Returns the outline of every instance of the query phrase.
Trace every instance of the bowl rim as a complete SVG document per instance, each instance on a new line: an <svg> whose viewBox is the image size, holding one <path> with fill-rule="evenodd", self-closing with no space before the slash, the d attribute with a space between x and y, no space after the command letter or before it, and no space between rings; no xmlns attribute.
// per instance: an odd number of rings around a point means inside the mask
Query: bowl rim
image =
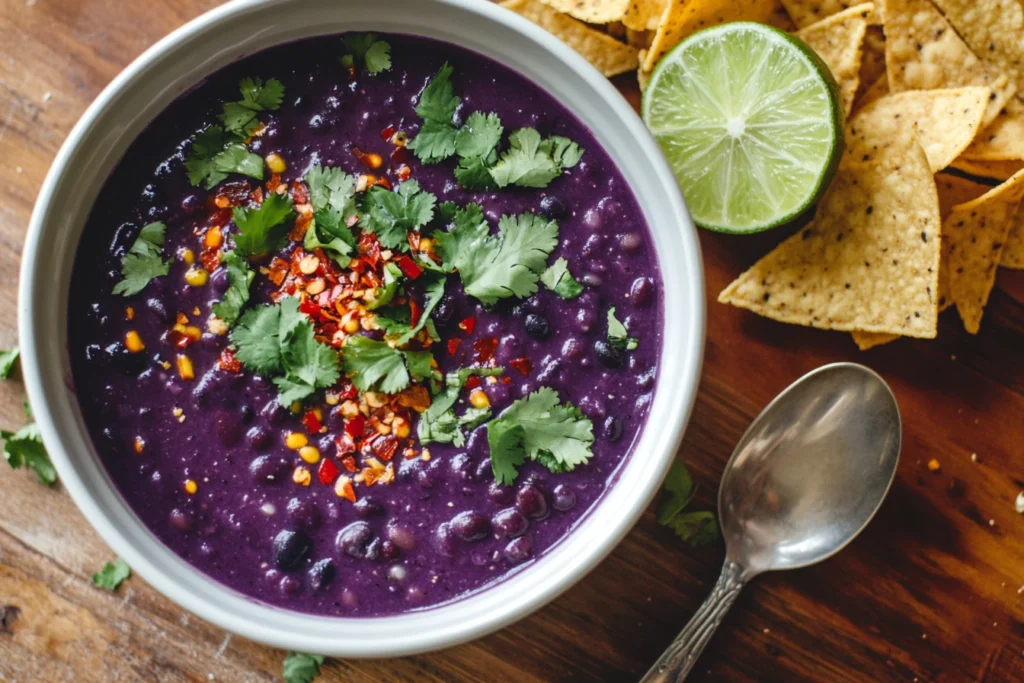
<svg viewBox="0 0 1024 683"><path fill-rule="evenodd" d="M241 14L297 3L303 0L233 0L186 23L146 50L108 84L82 115L59 150L39 192L26 238L19 281L18 313L23 377L41 434L63 484L92 527L147 582L177 604L221 628L275 647L344 657L382 657L414 654L459 644L499 630L548 603L585 576L614 549L643 513L675 458L696 397L703 357L706 312L702 261L696 231L666 160L630 105L604 76L560 40L513 12L483 0L416 0L424 6L440 5L518 34L561 63L612 112L621 132L635 140L637 157L644 159L664 193L657 200L678 225L681 253L657 253L659 267L666 282L658 385L650 413L626 463L636 458L638 446L647 436L656 407L675 419L658 431L654 467L632 478L629 507L603 528L601 537L569 556L566 547L607 504L622 482L610 486L572 531L538 561L511 576L463 598L431 608L387 617L318 617L253 601L191 567L157 539L136 517L133 525L151 536L159 548L142 549L125 533L87 484L70 453L68 433L76 437L75 414L49 402L66 379L54 376L61 364L44 362L37 343L46 333L35 316L41 281L47 277L42 236L53 219L51 210L76 151L87 144L118 96L131 89L148 71L174 55L174 51L197 34L209 32ZM684 351L672 353L667 345L671 305L689 312L680 333ZM668 268L681 271L686 287L672 294L686 301L670 301L666 276ZM401 624L408 631L385 638L358 638L359 632L384 633L378 626ZM196 576L188 579L206 592L188 590L173 574L183 562ZM668 360L679 368L671 391L666 393L664 369ZM521 579L549 568L544 586L525 585ZM568 102L558 99L597 135L601 131ZM656 231L647 207L643 209L652 233ZM93 445L86 434L88 457L95 458ZM633 179L617 164L636 195ZM107 485L127 508L108 477ZM501 56L487 55L506 66ZM517 583L519 592L508 590Z"/></svg>

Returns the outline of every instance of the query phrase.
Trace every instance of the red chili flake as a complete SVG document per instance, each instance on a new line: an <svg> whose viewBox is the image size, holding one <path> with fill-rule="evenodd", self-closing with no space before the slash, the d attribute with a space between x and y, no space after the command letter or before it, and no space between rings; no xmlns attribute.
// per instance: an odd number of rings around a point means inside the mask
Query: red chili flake
<svg viewBox="0 0 1024 683"><path fill-rule="evenodd" d="M174 347L181 349L185 349L192 344L195 340L191 337L173 329L167 333L167 339Z"/></svg>
<svg viewBox="0 0 1024 683"><path fill-rule="evenodd" d="M410 311L410 323L414 328L419 322L423 312L422 308L414 298L410 297L409 301Z"/></svg>
<svg viewBox="0 0 1024 683"><path fill-rule="evenodd" d="M268 278L277 286L281 286L289 270L289 262L286 260L279 257L274 257L270 264L269 269Z"/></svg>
<svg viewBox="0 0 1024 683"><path fill-rule="evenodd" d="M375 439L373 449L380 459L386 462L392 459L398 447L398 439L392 435L385 435Z"/></svg>
<svg viewBox="0 0 1024 683"><path fill-rule="evenodd" d="M313 434L319 433L322 428L322 424L314 411L310 410L305 413L302 419L304 425L308 433Z"/></svg>
<svg viewBox="0 0 1024 683"><path fill-rule="evenodd" d="M211 215L210 220L211 226L223 226L233 219L233 210L230 208L222 208L214 211Z"/></svg>
<svg viewBox="0 0 1024 683"><path fill-rule="evenodd" d="M363 482L365 486L371 486L378 480L379 476L377 473L377 471L369 467L367 467L362 470L363 478Z"/></svg>
<svg viewBox="0 0 1024 683"><path fill-rule="evenodd" d="M532 369L532 362L526 357L522 357L510 361L509 364L525 376L528 376Z"/></svg>
<svg viewBox="0 0 1024 683"><path fill-rule="evenodd" d="M206 248L201 251L199 259L205 270L212 273L220 264L220 248Z"/></svg>
<svg viewBox="0 0 1024 683"><path fill-rule="evenodd" d="M347 499L351 502L356 502L356 495L351 481L345 481L343 485L343 497Z"/></svg>
<svg viewBox="0 0 1024 683"><path fill-rule="evenodd" d="M342 465L348 472L354 472L358 471L358 467L356 462L354 456L348 455L341 459Z"/></svg>
<svg viewBox="0 0 1024 683"><path fill-rule="evenodd" d="M507 376L505 376L501 378L501 383L506 385L511 383L511 377Z"/></svg>
<svg viewBox="0 0 1024 683"><path fill-rule="evenodd" d="M340 469L331 458L325 458L321 460L318 470L318 477L321 483L328 485L332 485L340 474Z"/></svg>
<svg viewBox="0 0 1024 683"><path fill-rule="evenodd" d="M358 415L346 421L344 428L345 432L355 439L363 437L366 421L362 415Z"/></svg>
<svg viewBox="0 0 1024 683"><path fill-rule="evenodd" d="M399 167L395 173L398 179L403 182L407 180L411 177L411 170L409 166L403 163Z"/></svg>
<svg viewBox="0 0 1024 683"><path fill-rule="evenodd" d="M266 182L266 188L268 193L276 193L277 188L282 184L282 182L280 174L272 174L270 179Z"/></svg>
<svg viewBox="0 0 1024 683"><path fill-rule="evenodd" d="M352 150L353 154L358 158L363 165L370 169L378 169L383 165L383 161L380 155L375 153L364 153L359 148L353 147Z"/></svg>
<svg viewBox="0 0 1024 683"><path fill-rule="evenodd" d="M395 128L393 126L389 126L381 130L381 136L382 140L386 141L390 141L395 132Z"/></svg>
<svg viewBox="0 0 1024 683"><path fill-rule="evenodd" d="M383 187L389 191L393 189L392 184L388 178L384 176L381 176L376 180L375 185Z"/></svg>
<svg viewBox="0 0 1024 683"><path fill-rule="evenodd" d="M318 318L321 312L321 305L311 300L307 299L300 303L299 311L314 319Z"/></svg>
<svg viewBox="0 0 1024 683"><path fill-rule="evenodd" d="M466 380L464 387L469 390L477 389L481 384L481 380L479 376L473 375Z"/></svg>
<svg viewBox="0 0 1024 683"><path fill-rule="evenodd" d="M264 197L264 193L262 187L256 187L250 194L251 199L257 204L262 204Z"/></svg>
<svg viewBox="0 0 1024 683"><path fill-rule="evenodd" d="M454 355L458 349L461 343L462 339L460 338L453 338L448 340L447 345L449 355Z"/></svg>
<svg viewBox="0 0 1024 683"><path fill-rule="evenodd" d="M391 156L391 160L396 163L402 164L408 160L408 153L406 147L398 147L392 151Z"/></svg>
<svg viewBox="0 0 1024 683"><path fill-rule="evenodd" d="M234 355L230 349L225 349L221 352L218 363L221 370L237 374L241 371L242 367L241 363Z"/></svg>
<svg viewBox="0 0 1024 683"><path fill-rule="evenodd" d="M459 322L459 328L465 331L467 335L472 335L475 329L476 325L476 320L475 316L471 316Z"/></svg>
<svg viewBox="0 0 1024 683"><path fill-rule="evenodd" d="M375 234L367 232L363 232L358 240L357 247L360 253L363 254L363 259L371 268L375 268L379 264L381 250L380 245Z"/></svg>
<svg viewBox="0 0 1024 683"><path fill-rule="evenodd" d="M402 255L397 261L397 265L404 274L411 279L417 279L423 272L423 268L417 264L407 255Z"/></svg>
<svg viewBox="0 0 1024 683"><path fill-rule="evenodd" d="M477 340L473 343L473 347L477 354L477 360L483 364L493 358L499 342L497 338L492 337Z"/></svg>
<svg viewBox="0 0 1024 683"><path fill-rule="evenodd" d="M309 193L308 188L304 183L298 182L294 182L292 185L292 191L294 203L298 205L309 203Z"/></svg>
<svg viewBox="0 0 1024 683"><path fill-rule="evenodd" d="M342 463L345 464L345 455L356 452L356 446L354 441L351 436L346 433L343 433L336 436L334 440L335 442L338 457L342 459Z"/></svg>
<svg viewBox="0 0 1024 683"><path fill-rule="evenodd" d="M342 400L352 400L358 397L358 389L352 384L345 384L339 393L339 398Z"/></svg>

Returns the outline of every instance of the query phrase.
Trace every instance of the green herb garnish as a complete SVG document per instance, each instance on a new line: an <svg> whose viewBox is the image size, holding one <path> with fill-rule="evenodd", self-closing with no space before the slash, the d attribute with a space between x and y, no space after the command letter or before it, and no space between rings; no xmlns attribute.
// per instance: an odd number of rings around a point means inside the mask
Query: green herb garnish
<svg viewBox="0 0 1024 683"><path fill-rule="evenodd" d="M473 429L491 417L491 409L468 409L460 418L454 414L454 407L465 384L470 376L497 376L503 373L503 368L467 367L446 375L443 385L436 390L431 404L420 416L418 424L418 437L421 443L439 442L444 443L452 443L457 447L464 445L465 439L463 429Z"/></svg>
<svg viewBox="0 0 1024 683"><path fill-rule="evenodd" d="M358 212L355 197L356 180L339 168L315 166L306 175L305 179L310 192L310 201L315 212L313 221L307 230L303 246L307 251L317 248L324 248L345 268L351 260L347 258L356 244L356 240L349 226L349 222Z"/></svg>
<svg viewBox="0 0 1024 683"><path fill-rule="evenodd" d="M51 486L57 481L57 473L50 460L43 444L38 426L33 423L25 426L13 433L5 430L0 430L0 439L4 440L4 457L13 470L25 467L33 470L44 485Z"/></svg>
<svg viewBox="0 0 1024 683"><path fill-rule="evenodd" d="M461 100L454 92L454 88L450 80L453 69L449 64L445 63L438 72L428 83L420 95L416 110L417 114L424 120L418 135L409 142L408 146L424 164L438 163L456 153L456 130L454 123L454 117Z"/></svg>
<svg viewBox="0 0 1024 683"><path fill-rule="evenodd" d="M122 280L115 285L112 293L127 296L132 296L142 291L152 279L169 274L170 261L165 261L160 257L165 240L166 225L160 221L145 225L128 251L121 259L121 268Z"/></svg>
<svg viewBox="0 0 1024 683"><path fill-rule="evenodd" d="M364 204L364 211L360 219L360 227L367 231L375 233L382 247L389 249L400 249L407 252L409 248L407 237L409 231L418 230L433 219L436 200L434 195L421 189L417 181L410 180L399 184L393 192L377 185L367 192Z"/></svg>
<svg viewBox="0 0 1024 683"><path fill-rule="evenodd" d="M92 582L98 587L113 591L117 589L123 582L129 578L131 574L131 570L128 564L122 559L118 558L113 562L106 562L104 566L99 572L92 575Z"/></svg>
<svg viewBox="0 0 1024 683"><path fill-rule="evenodd" d="M244 366L262 376L272 378L279 391L279 402L286 407L313 394L316 390L332 386L339 379L338 354L331 347L316 340L310 320L300 312L298 299L287 297L278 306L263 306L246 312L231 333L231 340L236 348L235 355Z"/></svg>
<svg viewBox="0 0 1024 683"><path fill-rule="evenodd" d="M542 387L526 397L515 402L487 426L492 468L497 482L508 485L518 477L518 468L528 457L557 473L569 471L580 465L585 465L592 456L591 445L594 441L592 421L571 403L560 403L558 394L550 387Z"/></svg>
<svg viewBox="0 0 1024 683"><path fill-rule="evenodd" d="M579 296L584 290L583 285L574 278L568 268L568 264L565 258L560 257L541 274L540 280L546 287L564 299L573 299Z"/></svg>
<svg viewBox="0 0 1024 683"><path fill-rule="evenodd" d="M354 385L363 392L376 390L388 394L398 393L407 387L410 381L410 376L406 367L404 354L386 343L359 336L350 336L345 341L343 348L342 363L345 373L350 376Z"/></svg>
<svg viewBox="0 0 1024 683"><path fill-rule="evenodd" d="M412 325L408 317L408 310L405 306L396 310L389 309L378 312L377 322L386 332L396 347L401 347L407 344L424 328L430 329L430 336L436 340L437 335L433 328L430 316L444 296L446 277L440 273L427 271L418 280L423 286L424 298L423 309L416 325Z"/></svg>
<svg viewBox="0 0 1024 683"><path fill-rule="evenodd" d="M615 317L615 307L611 307L608 312L607 316L608 324L607 338L608 342L612 347L629 351L635 350L638 346L639 341L637 338L629 336L626 326Z"/></svg>
<svg viewBox="0 0 1024 683"><path fill-rule="evenodd" d="M532 214L522 214L518 216L501 216L498 235L491 235L479 204L471 204L463 209L456 209L450 230L435 233L440 254L446 266L456 268L463 283L465 291L488 306L501 299L513 296L524 298L536 293L540 276L545 269L547 258L557 245L558 224Z"/></svg>
<svg viewBox="0 0 1024 683"><path fill-rule="evenodd" d="M272 193L257 208L234 207L233 212L233 219L239 231L233 238L239 255L248 258L258 258L277 250L284 244L287 234L285 222L293 213L293 201L289 196Z"/></svg>
<svg viewBox="0 0 1024 683"><path fill-rule="evenodd" d="M683 512L692 499L696 491L692 478L684 464L679 460L674 460L663 486L668 495L659 508L657 520L659 524L672 528L681 539L694 547L707 544L718 538L719 533L715 515L709 511L699 511Z"/></svg>
<svg viewBox="0 0 1024 683"><path fill-rule="evenodd" d="M321 667L325 660L324 656L289 651L283 663L282 676L285 683L310 683L319 676Z"/></svg>
<svg viewBox="0 0 1024 683"><path fill-rule="evenodd" d="M221 263L227 270L228 287L221 301L215 303L212 307L212 312L230 327L236 323L250 297L250 286L255 276L255 272L250 268L246 260L238 254L236 249L225 253L221 258Z"/></svg>
<svg viewBox="0 0 1024 683"><path fill-rule="evenodd" d="M277 110L283 101L284 85L276 79L270 79L265 83L259 78L243 78L239 85L242 96L242 100L226 103L220 118L226 131L237 135L244 139L250 137L261 125L257 117L258 113L267 110Z"/></svg>
<svg viewBox="0 0 1024 683"><path fill-rule="evenodd" d="M561 136L552 136L542 140L540 133L531 128L522 128L509 135L509 147L489 172L498 188L503 188L512 185L531 188L544 188L567 168L575 166L582 157L583 151L579 145Z"/></svg>
<svg viewBox="0 0 1024 683"><path fill-rule="evenodd" d="M363 63L369 73L373 75L390 69L392 65L390 52L391 48L389 44L373 33L348 35L341 39L347 51L341 62L347 66L354 66L356 62Z"/></svg>
<svg viewBox="0 0 1024 683"><path fill-rule="evenodd" d="M20 355L19 348L16 346L8 350L4 350L0 351L0 379L9 379L16 365Z"/></svg>

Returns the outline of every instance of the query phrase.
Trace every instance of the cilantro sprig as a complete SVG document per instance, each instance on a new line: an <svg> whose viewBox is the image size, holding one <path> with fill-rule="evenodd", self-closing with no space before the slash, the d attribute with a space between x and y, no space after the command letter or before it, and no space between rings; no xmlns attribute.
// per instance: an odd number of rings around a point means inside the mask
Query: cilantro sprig
<svg viewBox="0 0 1024 683"><path fill-rule="evenodd" d="M20 356L20 349L16 346L10 349L4 350L0 350L0 378L5 380L10 378Z"/></svg>
<svg viewBox="0 0 1024 683"><path fill-rule="evenodd" d="M409 180L400 184L392 191L380 186L374 186L367 192L364 203L364 210L359 223L362 229L376 234L381 246L390 249L408 250L407 234L411 231L418 231L433 219L436 197L432 194L421 189L417 181Z"/></svg>
<svg viewBox="0 0 1024 683"><path fill-rule="evenodd" d="M516 401L497 418L487 425L491 462L496 481L509 486L518 477L518 469L527 458L536 461L556 473L565 472L586 464L592 456L591 445L594 440L592 421L570 403L561 403L558 394L550 387L542 387L524 398Z"/></svg>
<svg viewBox="0 0 1024 683"><path fill-rule="evenodd" d="M565 258L561 257L549 266L541 276L540 280L545 286L563 299L574 299L583 292L584 286L574 278L568 268L568 263Z"/></svg>
<svg viewBox="0 0 1024 683"><path fill-rule="evenodd" d="M387 343L359 336L350 336L345 341L342 351L342 366L345 374L351 378L353 384L361 391L377 391L387 394L394 394L400 392L409 386L411 379L423 380L433 380L441 378L434 368L433 355L426 351L404 351L396 349Z"/></svg>
<svg viewBox="0 0 1024 683"><path fill-rule="evenodd" d="M616 307L611 307L608 312L607 317L608 325L607 336L608 343L613 347L622 350L633 351L639 346L639 340L635 337L629 336L627 328L615 315Z"/></svg>
<svg viewBox="0 0 1024 683"><path fill-rule="evenodd" d="M423 299L422 310L416 325L411 324L409 309L405 307L391 307L378 310L376 319L379 326L386 331L388 337L396 347L401 347L413 340L420 331L426 328L435 341L439 339L430 317L435 308L439 305L444 296L446 281L445 274L427 271L417 281L422 285ZM386 282L389 272L385 270L386 283L381 295L392 298L397 290L399 281L395 279L390 283ZM392 278L397 276L392 270Z"/></svg>
<svg viewBox="0 0 1024 683"><path fill-rule="evenodd" d="M667 496L659 508L657 522L674 530L681 539L694 547L707 544L717 539L720 534L714 513L707 511L697 511L683 512L697 491L688 469L680 460L674 460L663 486Z"/></svg>
<svg viewBox="0 0 1024 683"><path fill-rule="evenodd" d="M537 130L530 128L522 128L509 135L509 147L501 156L489 173L499 189L512 185L528 188L545 188L566 169L577 165L583 154L583 150L577 143L560 136L553 136L543 139Z"/></svg>
<svg viewBox="0 0 1024 683"><path fill-rule="evenodd" d="M455 143L455 150L459 158L459 163L455 170L455 179L461 187L468 190L485 190L494 188L495 184L490 172L491 167L495 164L498 158L497 150L504 129L496 113L485 114L481 112L473 112L456 134Z"/></svg>
<svg viewBox="0 0 1024 683"><path fill-rule="evenodd" d="M121 259L121 268L122 280L115 285L112 293L128 297L137 294L143 290L151 280L169 274L170 260L165 261L160 257L165 241L166 225L160 221L145 225L128 251Z"/></svg>
<svg viewBox="0 0 1024 683"><path fill-rule="evenodd" d="M456 138L457 130L454 123L454 118L462 98L454 94L454 87L451 82L453 68L446 62L437 73L428 83L420 95L416 110L417 114L423 119L423 123L417 135L408 143L408 147L425 164L437 163L452 156L456 151Z"/></svg>
<svg viewBox="0 0 1024 683"><path fill-rule="evenodd" d="M392 66L391 57L391 47L389 43L380 39L378 35L373 33L347 35L341 39L347 52L341 59L342 64L347 67L353 67L358 63L364 64L368 72L373 75L389 70Z"/></svg>
<svg viewBox="0 0 1024 683"><path fill-rule="evenodd" d="M24 467L33 470L44 485L51 486L57 481L57 473L51 462L44 446L38 426L32 422L15 432L0 430L0 438L5 442L3 447L5 459L12 469L18 469Z"/></svg>
<svg viewBox="0 0 1024 683"><path fill-rule="evenodd" d="M116 590L121 584L131 576L131 570L128 564L122 559L118 558L113 562L106 562L103 568L99 572L92 574L92 581L95 586L112 591Z"/></svg>
<svg viewBox="0 0 1024 683"><path fill-rule="evenodd" d="M435 392L431 404L420 416L418 424L418 437L421 443L425 444L433 442L451 443L456 447L462 447L465 442L464 429L470 430L478 426L491 417L491 409L468 408L462 416L456 416L454 409L466 381L472 376L497 376L503 374L503 368L467 367L446 375L444 383Z"/></svg>
<svg viewBox="0 0 1024 683"><path fill-rule="evenodd" d="M289 651L283 663L282 670L282 677L285 683L312 683L320 674L321 667L325 661L325 656Z"/></svg>
<svg viewBox="0 0 1024 683"><path fill-rule="evenodd" d="M230 338L236 349L235 355L245 367L262 376L270 377L279 390L279 401L284 407L308 397L318 390L332 386L339 379L338 354L331 347L315 339L313 327L309 319L299 311L299 301L292 297L287 297L277 306L263 306L246 312L232 331Z"/></svg>
<svg viewBox="0 0 1024 683"><path fill-rule="evenodd" d="M310 193L310 202L314 210L314 219L307 230L303 246L307 251L321 247L343 266L347 266L349 262L348 256L356 244L356 240L349 226L349 221L359 214L355 197L356 179L339 168L316 165L304 177Z"/></svg>
<svg viewBox="0 0 1024 683"><path fill-rule="evenodd" d="M237 322L246 304L250 298L250 287L256 273L250 268L246 260L236 250L229 251L222 256L221 263L227 271L228 287L221 300L212 306L212 312L230 327Z"/></svg>
<svg viewBox="0 0 1024 683"><path fill-rule="evenodd" d="M239 255L248 258L260 258L283 246L287 233L286 220L293 215L293 202L290 196L271 193L257 208L237 207L233 208L233 219L239 231L233 237Z"/></svg>

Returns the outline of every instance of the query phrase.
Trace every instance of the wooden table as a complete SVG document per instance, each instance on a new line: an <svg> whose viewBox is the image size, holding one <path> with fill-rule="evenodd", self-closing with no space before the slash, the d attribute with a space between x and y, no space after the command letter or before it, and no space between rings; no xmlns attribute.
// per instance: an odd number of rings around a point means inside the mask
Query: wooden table
<svg viewBox="0 0 1024 683"><path fill-rule="evenodd" d="M780 235L740 238L701 233L708 287L709 329L702 385L682 452L701 487L696 506L712 507L718 479L732 446L760 408L793 379L826 362L854 359L871 365L891 383L904 413L904 454L891 495L871 527L842 554L814 568L761 577L747 590L700 661L698 680L1024 681L1024 519L1014 511L1014 498L1024 486L1024 274L1002 272L978 338L965 335L952 312L944 317L938 342L899 342L861 355L846 336L777 324L714 302L718 291L776 241ZM40 487L31 473L1 469L0 486L0 681L198 680L244 681L278 679L283 652L236 638L189 615L135 577L114 594L93 587L88 577L114 555L91 529L63 490ZM723 547L690 550L648 514L603 565L554 603L497 634L448 651L390 661L329 661L324 680L426 681L633 680L643 673L695 610L718 575ZM86 106L123 66L168 31L217 4L214 0L0 0L0 269L9 274L0 287L0 348L16 341L16 276L25 228L44 174L63 139ZM17 381L0 384L0 426L22 425L22 388ZM623 77L623 92L637 105L635 84ZM942 466L936 473L925 466L934 457Z"/></svg>

